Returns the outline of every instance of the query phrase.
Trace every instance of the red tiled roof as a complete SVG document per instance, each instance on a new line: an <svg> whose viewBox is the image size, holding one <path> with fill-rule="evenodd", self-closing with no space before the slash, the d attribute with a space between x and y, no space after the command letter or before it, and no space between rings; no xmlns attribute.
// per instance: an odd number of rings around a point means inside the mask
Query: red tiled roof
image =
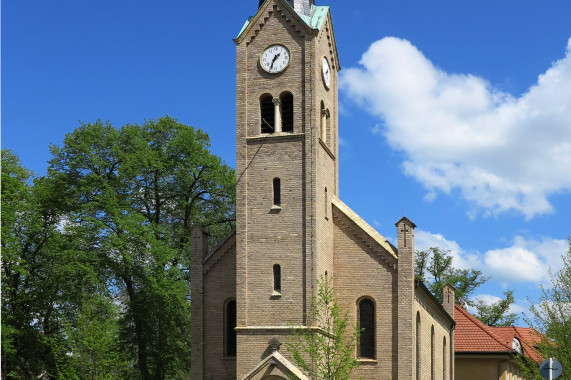
<svg viewBox="0 0 571 380"><path fill-rule="evenodd" d="M454 317L456 322L456 326L454 336L455 352L512 352L511 345L506 345L500 338L495 335L490 327L484 324L472 315L466 310L459 306L455 305Z"/></svg>
<svg viewBox="0 0 571 380"><path fill-rule="evenodd" d="M542 358L538 351L534 348L541 340L541 334L534 329L521 327L491 327L486 325L473 316L466 310L458 305L455 305L454 317L456 322L454 341L455 345L455 352L460 353L474 352L499 353L514 353L512 346L512 342L514 337L520 341L525 355L529 357L537 363L541 362Z"/></svg>
<svg viewBox="0 0 571 380"><path fill-rule="evenodd" d="M525 355L529 357L537 363L543 362L543 358L535 347L541 342L542 335L534 329L521 327L495 327L494 329L504 342L512 342L514 337L520 341Z"/></svg>

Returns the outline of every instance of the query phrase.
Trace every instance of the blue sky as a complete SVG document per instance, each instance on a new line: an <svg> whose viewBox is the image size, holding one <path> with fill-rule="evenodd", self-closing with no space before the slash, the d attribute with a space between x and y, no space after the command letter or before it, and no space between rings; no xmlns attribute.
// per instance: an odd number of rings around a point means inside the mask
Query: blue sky
<svg viewBox="0 0 571 380"><path fill-rule="evenodd" d="M515 289L516 311L528 309L527 297L537 300L539 284L547 283L547 268L559 269L571 229L571 85L571 4L568 0L533 1L523 0L483 1L317 1L317 5L330 5L341 66L340 79L340 198L389 240L396 239L395 222L404 214L417 224L416 245L420 250L436 245L452 251L457 266L481 269L491 280L476 293L482 298L490 301L507 289ZM7 0L2 3L2 70L1 95L2 147L16 151L25 166L42 175L46 172L50 143L57 144L82 121L108 120L115 126L157 118L168 114L189 125L204 129L211 137L213 151L234 167L235 163L235 46L233 40L247 18L256 12L257 0L228 1L136 0L61 1Z"/></svg>

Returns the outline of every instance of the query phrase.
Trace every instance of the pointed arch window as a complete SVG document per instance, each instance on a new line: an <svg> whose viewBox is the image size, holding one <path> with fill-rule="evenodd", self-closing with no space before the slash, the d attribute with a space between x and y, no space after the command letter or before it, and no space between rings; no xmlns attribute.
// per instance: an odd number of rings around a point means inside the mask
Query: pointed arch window
<svg viewBox="0 0 571 380"><path fill-rule="evenodd" d="M359 357L364 358L374 359L375 355L375 310L373 301L370 299L364 299L359 302L358 312L359 314L359 328L362 330L359 339Z"/></svg>
<svg viewBox="0 0 571 380"><path fill-rule="evenodd" d="M235 328L236 328L237 317L236 300L230 300L226 302L225 313L225 356L230 357L235 357L237 352L237 340Z"/></svg>
<svg viewBox="0 0 571 380"><path fill-rule="evenodd" d="M293 132L294 113L293 106L293 94L289 92L285 92L280 95L281 110L282 132Z"/></svg>
<svg viewBox="0 0 571 380"><path fill-rule="evenodd" d="M275 130L274 121L275 123L275 108L272 96L269 94L265 94L260 97L260 102L261 124L261 133L273 133Z"/></svg>

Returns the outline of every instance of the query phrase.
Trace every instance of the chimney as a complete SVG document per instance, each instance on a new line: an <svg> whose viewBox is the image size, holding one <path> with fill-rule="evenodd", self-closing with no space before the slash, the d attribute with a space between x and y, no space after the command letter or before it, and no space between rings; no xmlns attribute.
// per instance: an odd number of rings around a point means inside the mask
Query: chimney
<svg viewBox="0 0 571 380"><path fill-rule="evenodd" d="M203 328L204 320L204 308L203 304L204 298L203 269L203 261L208 251L208 234L201 227L197 226L192 229L191 236L191 270L191 334L191 379L202 379L204 376L204 362L203 364L204 353L203 349L204 343L204 332Z"/></svg>
<svg viewBox="0 0 571 380"><path fill-rule="evenodd" d="M415 339L415 327L416 319L414 307L415 280L414 267L414 229L416 225L406 217L402 217L396 224L397 229L398 251L398 268L397 272L398 282L398 326L397 330L398 338L398 353L399 363L407 363L398 366L398 380L412 380L416 378L415 353L416 346Z"/></svg>
<svg viewBox="0 0 571 380"><path fill-rule="evenodd" d="M453 319L454 319L454 315L455 295L455 289L451 284L447 283L443 288L443 302L442 306Z"/></svg>

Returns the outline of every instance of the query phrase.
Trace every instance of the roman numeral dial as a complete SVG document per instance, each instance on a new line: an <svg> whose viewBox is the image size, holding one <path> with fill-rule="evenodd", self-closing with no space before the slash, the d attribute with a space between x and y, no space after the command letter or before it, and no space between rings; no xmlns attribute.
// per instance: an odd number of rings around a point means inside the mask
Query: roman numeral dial
<svg viewBox="0 0 571 380"><path fill-rule="evenodd" d="M260 64L263 69L267 72L273 74L282 72L288 67L290 60L290 53L288 49L284 46L279 44L275 44L270 46L264 50L260 57Z"/></svg>

